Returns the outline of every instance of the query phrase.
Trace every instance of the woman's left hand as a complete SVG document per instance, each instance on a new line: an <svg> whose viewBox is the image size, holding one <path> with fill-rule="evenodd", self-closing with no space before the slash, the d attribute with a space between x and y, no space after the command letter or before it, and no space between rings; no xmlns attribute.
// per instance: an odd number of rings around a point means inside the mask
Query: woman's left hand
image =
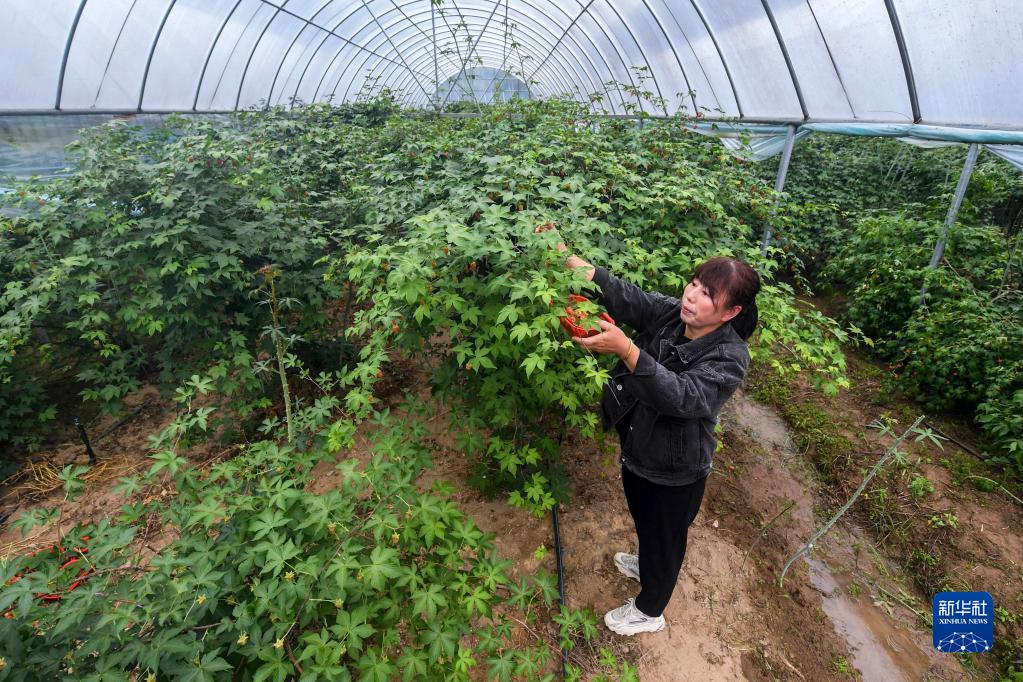
<svg viewBox="0 0 1023 682"><path fill-rule="evenodd" d="M604 354L615 354L621 356L630 348L630 340L621 328L598 317L597 321L602 331L595 335L588 337L572 337L573 341L589 350Z"/></svg>

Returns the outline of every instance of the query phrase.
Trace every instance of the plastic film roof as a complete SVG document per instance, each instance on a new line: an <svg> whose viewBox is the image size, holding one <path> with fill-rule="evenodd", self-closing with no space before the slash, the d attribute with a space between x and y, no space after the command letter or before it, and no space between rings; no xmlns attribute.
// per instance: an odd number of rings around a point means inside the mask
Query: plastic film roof
<svg viewBox="0 0 1023 682"><path fill-rule="evenodd" d="M425 0L67 0L0 0L1 113L218 111L326 100L344 101L383 87L391 88L408 106L428 108L447 99L443 90L467 68L497 69L525 81L533 98L569 94L585 102L598 92L597 113L670 115L680 110L704 109L708 118L735 118L751 122L851 121L1022 130L1023 114L1023 0L535 0L444 0L438 7ZM626 91L633 87L649 92L653 103Z"/></svg>

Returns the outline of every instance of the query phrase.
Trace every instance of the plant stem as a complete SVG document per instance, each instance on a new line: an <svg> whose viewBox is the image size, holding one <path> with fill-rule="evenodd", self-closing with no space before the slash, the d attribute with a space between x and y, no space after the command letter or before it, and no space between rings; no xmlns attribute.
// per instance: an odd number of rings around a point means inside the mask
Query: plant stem
<svg viewBox="0 0 1023 682"><path fill-rule="evenodd" d="M1016 496L998 482L990 478L977 475L969 475L964 478L969 479L974 478L984 480L994 484L1010 497L1016 502L1021 505L1023 505L1023 500Z"/></svg>
<svg viewBox="0 0 1023 682"><path fill-rule="evenodd" d="M923 420L926 415L920 415L915 421L897 440L874 466L851 497L825 525L817 532L789 558L783 569L779 579L779 588L783 585L785 575L794 561L800 557L808 555L813 548L815 542L825 534L851 506L860 495L870 481L883 466L888 461L893 457L898 447Z"/></svg>
<svg viewBox="0 0 1023 682"><path fill-rule="evenodd" d="M284 357L284 347L280 336L279 313L276 299L274 279L270 279L271 312L274 331L274 341L285 406L288 437L289 444L294 440L294 427L292 422L290 393L285 370Z"/></svg>
<svg viewBox="0 0 1023 682"><path fill-rule="evenodd" d="M791 510L795 504L795 501L789 501L789 503L766 524L760 530L757 537L748 549L740 566L740 574L751 552L756 546L765 536L768 529L780 518L787 512Z"/></svg>

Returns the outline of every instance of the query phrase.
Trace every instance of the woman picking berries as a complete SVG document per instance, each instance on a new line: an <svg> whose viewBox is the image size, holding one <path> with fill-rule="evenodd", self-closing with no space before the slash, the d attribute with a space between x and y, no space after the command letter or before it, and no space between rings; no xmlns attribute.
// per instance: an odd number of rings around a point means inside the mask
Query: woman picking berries
<svg viewBox="0 0 1023 682"><path fill-rule="evenodd" d="M597 300L615 320L637 331L631 339L622 328L600 319L601 333L588 337L573 337L573 341L591 351L618 355L619 359L604 387L601 403L602 428L608 432L613 425L620 437L623 487L638 538L638 554L616 553L613 561L621 573L642 583L639 595L605 614L605 622L610 630L623 635L660 631L666 623L663 614L678 579L687 546L688 529L699 512L717 444L713 433L721 408L746 376L750 361L747 340L758 322L755 298L760 288L760 275L744 261L719 255L698 265L680 300L657 292L647 292L572 254L564 263L601 287ZM549 223L537 228L538 232L554 229ZM561 242L558 251L568 250Z"/></svg>

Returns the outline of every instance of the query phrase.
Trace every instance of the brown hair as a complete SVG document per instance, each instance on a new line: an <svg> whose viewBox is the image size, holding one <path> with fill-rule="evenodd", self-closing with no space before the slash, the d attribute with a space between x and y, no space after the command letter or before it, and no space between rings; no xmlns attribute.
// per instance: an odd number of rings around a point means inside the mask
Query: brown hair
<svg viewBox="0 0 1023 682"><path fill-rule="evenodd" d="M755 330L758 320L755 298L761 287L760 277L756 270L740 259L727 256L715 256L698 265L693 275L705 287L716 306L720 306L723 299L725 309L738 305L742 307L741 313L729 321L739 336L746 340Z"/></svg>

